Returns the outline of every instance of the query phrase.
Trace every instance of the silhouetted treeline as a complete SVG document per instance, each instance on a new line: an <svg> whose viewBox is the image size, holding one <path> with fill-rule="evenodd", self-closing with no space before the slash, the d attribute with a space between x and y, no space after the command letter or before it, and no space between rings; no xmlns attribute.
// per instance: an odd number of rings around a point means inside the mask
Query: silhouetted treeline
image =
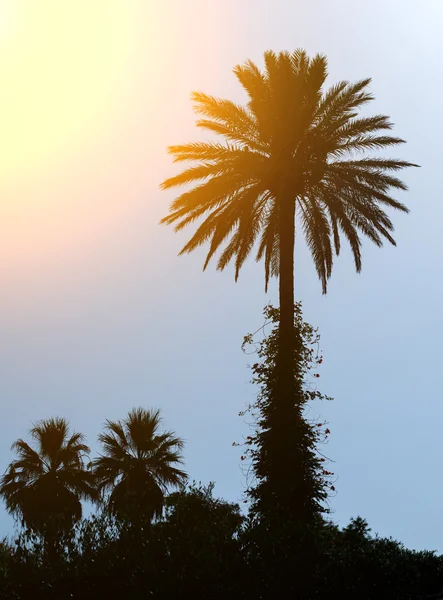
<svg viewBox="0 0 443 600"><path fill-rule="evenodd" d="M322 526L300 528L289 520L279 528L270 529L253 523L241 514L238 506L213 497L211 487L194 486L167 496L165 513L160 520L135 528L123 527L109 514L99 514L84 520L76 526L76 535L55 558L48 559L38 538L23 534L15 544L2 544L0 554L0 597L5 600L20 598L87 599L155 598L161 599L215 598L263 599L284 598L399 599L420 599L441 589L443 582L443 559L430 552L416 552L405 549L401 544L391 539L372 537L364 520L355 518L344 530L325 522Z"/></svg>

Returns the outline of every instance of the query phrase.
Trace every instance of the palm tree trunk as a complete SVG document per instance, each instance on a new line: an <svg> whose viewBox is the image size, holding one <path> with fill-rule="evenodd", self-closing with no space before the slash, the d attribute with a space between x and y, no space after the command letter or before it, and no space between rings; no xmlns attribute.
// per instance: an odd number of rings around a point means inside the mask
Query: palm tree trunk
<svg viewBox="0 0 443 600"><path fill-rule="evenodd" d="M296 210L294 196L279 197L280 205L279 233L280 253L280 276L279 281L280 313L277 351L274 368L266 385L265 402L263 406L263 429L260 434L257 472L261 481L254 491L257 502L254 509L263 518L268 519L272 527L277 526L289 527L314 523L322 511L320 502L324 497L322 483L317 477L318 465L315 456L315 436L312 428L303 415L305 396L303 388L303 353L306 348L302 330L296 329L294 306L294 259Z"/></svg>
<svg viewBox="0 0 443 600"><path fill-rule="evenodd" d="M291 198L282 198L280 210L280 266L279 289L280 314L279 331L279 346L277 362L277 370L279 382L279 403L287 408L293 404L294 382L294 257L295 233L295 201Z"/></svg>
<svg viewBox="0 0 443 600"><path fill-rule="evenodd" d="M278 347L275 367L272 404L271 412L272 416L269 422L270 431L269 464L269 482L274 498L274 514L290 514L297 510L294 500L294 485L299 487L298 477L294 469L294 440L298 438L297 423L295 372L294 296L295 203L290 197L281 198L279 233L280 237L280 267L279 290L280 312Z"/></svg>
<svg viewBox="0 0 443 600"><path fill-rule="evenodd" d="M268 519L271 526L288 526L313 523L322 510L319 501L324 497L322 485L317 476L317 465L314 453L315 435L303 416L305 397L303 389L303 352L306 347L301 329L296 331L294 305L294 259L296 210L294 196L279 197L280 205L279 235L280 251L280 277L279 282L280 312L277 353L274 367L266 384L262 414L263 429L260 434L256 473L260 482L254 492L257 502L254 509L263 519Z"/></svg>

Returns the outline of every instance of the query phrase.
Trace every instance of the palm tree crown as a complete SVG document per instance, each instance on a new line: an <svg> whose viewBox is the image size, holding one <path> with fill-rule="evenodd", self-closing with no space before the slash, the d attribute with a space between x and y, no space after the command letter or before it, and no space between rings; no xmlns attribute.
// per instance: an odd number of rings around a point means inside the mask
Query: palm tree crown
<svg viewBox="0 0 443 600"><path fill-rule="evenodd" d="M95 499L94 475L86 469L84 459L90 448L84 443L84 436L79 433L69 434L69 424L63 417L39 421L31 430L30 435L36 446L36 450L20 438L11 446L18 456L16 460L12 461L7 471L0 480L0 494L5 501L8 512L17 516L32 529L40 533L67 531L82 517L81 499Z"/></svg>
<svg viewBox="0 0 443 600"><path fill-rule="evenodd" d="M370 156L360 157L359 153L400 145L404 141L387 133L393 126L386 115L357 118L359 108L374 98L367 90L370 78L352 84L343 80L326 91L322 90L327 74L327 59L319 54L310 60L303 50L292 52L266 52L264 73L251 60L233 70L248 96L248 104L243 106L200 93L193 94L196 112L203 117L196 125L223 137L223 144L212 141L172 146L168 149L175 162L192 162L192 166L161 184L163 189L188 184L195 184L172 202L170 213L161 222L173 224L178 231L200 217L206 217L180 253L190 252L203 243L209 242L209 249L204 266L205 270L212 256L224 245L216 268L223 270L231 260L235 260L235 279L254 245L258 241L256 260L264 259L266 287L270 276L279 276L285 235L287 240L287 253L294 252L290 232L285 234L285 224L293 232L296 218L302 226L324 293L331 273L334 253L339 255L341 234L349 241L357 272L361 269L361 233L380 247L385 239L395 245L392 235L393 225L383 208L388 207L407 212L408 208L390 195L390 190L406 190L406 185L391 173L413 165L403 160Z"/></svg>
<svg viewBox="0 0 443 600"><path fill-rule="evenodd" d="M143 518L151 519L162 514L164 496L168 488L178 486L186 480L187 474L175 465L183 464L182 454L183 441L172 432L159 432L161 420L159 410L147 410L140 408L131 410L124 421L115 422L107 420L104 433L98 435L103 449L103 454L93 461L93 468L100 489L104 492L110 492L109 505L111 512L126 520L134 521Z"/></svg>

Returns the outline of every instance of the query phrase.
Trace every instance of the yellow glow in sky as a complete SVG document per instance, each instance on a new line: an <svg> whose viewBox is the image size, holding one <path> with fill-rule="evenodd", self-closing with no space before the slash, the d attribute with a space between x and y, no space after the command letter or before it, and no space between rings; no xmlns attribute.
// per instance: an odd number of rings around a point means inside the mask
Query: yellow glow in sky
<svg viewBox="0 0 443 600"><path fill-rule="evenodd" d="M120 0L0 0L0 182L18 178L22 179L50 168L69 154L77 152L92 138L97 136L124 93L125 83L130 76L128 66L133 45L132 40L133 15L130 1Z"/></svg>
<svg viewBox="0 0 443 600"><path fill-rule="evenodd" d="M4 41L10 36L7 34L12 34L14 28L14 24L17 22L18 6L19 3L15 0L0 0L0 44L4 44Z"/></svg>

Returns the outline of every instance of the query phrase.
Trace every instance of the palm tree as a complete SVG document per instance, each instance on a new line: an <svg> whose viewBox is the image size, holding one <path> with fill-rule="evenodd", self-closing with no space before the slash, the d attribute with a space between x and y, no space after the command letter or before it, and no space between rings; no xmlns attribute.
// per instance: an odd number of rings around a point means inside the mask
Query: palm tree
<svg viewBox="0 0 443 600"><path fill-rule="evenodd" d="M406 185L391 173L413 165L403 160L372 156L356 157L358 153L401 145L405 140L385 134L393 127L386 115L357 118L359 108L374 98L366 89L371 80L365 79L353 84L343 80L326 91L322 90L327 74L327 60L319 54L310 60L304 51L298 50L291 54L268 52L264 55L266 68L262 73L251 60L233 70L249 97L248 105L243 106L200 93L193 93L196 112L205 117L196 124L221 136L225 142L199 142L168 147L176 162L192 162L193 166L163 182L162 189L200 182L173 201L168 215L160 222L175 225L176 232L203 216L207 216L180 253L188 253L209 241L209 249L204 265L205 270L216 251L226 244L216 266L221 271L235 258L235 280L257 241L256 261L264 259L266 289L271 276L279 276L281 354L290 355L294 313L294 251L296 218L303 230L325 294L332 269L334 253L339 255L342 235L349 241L357 272L361 270L361 233L380 247L385 239L394 245L393 224L383 208L388 207L408 213L406 206L389 195L391 190L407 190Z"/></svg>
<svg viewBox="0 0 443 600"><path fill-rule="evenodd" d="M70 435L68 422L63 417L39 421L31 430L30 435L36 446L36 450L22 439L17 440L11 447L19 457L10 463L9 467L0 480L0 494L3 498L8 512L16 516L33 531L43 536L49 545L53 545L59 535L69 533L75 523L81 519L82 513L81 499L95 500L96 496L93 473L86 468L84 460L89 448L84 442L84 436L78 432Z"/></svg>
<svg viewBox="0 0 443 600"><path fill-rule="evenodd" d="M134 523L146 519L150 520L161 515L165 494L169 487L176 487L185 482L187 474L176 466L184 463L181 453L184 443L170 431L160 433L159 429L161 421L159 410L147 410L139 408L131 410L123 421L114 422L107 420L104 433L98 435L104 452L92 463L98 486L103 493L109 492L109 510L123 521Z"/></svg>
<svg viewBox="0 0 443 600"><path fill-rule="evenodd" d="M222 270L234 260L236 281L242 265L256 246L256 261L264 260L266 290L271 276L279 277L280 320L279 325L279 349L276 363L275 398L282 410L277 420L284 430L288 412L301 393L296 381L296 343L294 333L294 254L296 222L302 227L324 294L332 271L334 254L339 255L342 235L349 243L357 272L361 270L361 234L379 246L386 240L394 245L393 225L384 208L408 212L406 206L391 196L391 190L407 190L406 185L393 174L414 164L398 159L364 154L402 144L404 140L388 134L393 125L387 116L358 117L358 109L374 98L367 89L371 80L366 78L353 84L343 80L327 90L322 90L327 74L327 60L322 54L310 59L302 49L292 53L267 51L264 56L266 70L262 71L250 60L233 71L247 94L249 102L245 106L197 92L193 96L196 113L202 116L196 125L220 136L222 141L197 142L168 147L175 162L191 162L189 168L163 182L162 189L192 184L171 203L169 215L160 222L175 225L176 232L204 216L203 220L180 253L188 253L208 241L209 247L203 270L216 252L222 249L216 268Z"/></svg>

